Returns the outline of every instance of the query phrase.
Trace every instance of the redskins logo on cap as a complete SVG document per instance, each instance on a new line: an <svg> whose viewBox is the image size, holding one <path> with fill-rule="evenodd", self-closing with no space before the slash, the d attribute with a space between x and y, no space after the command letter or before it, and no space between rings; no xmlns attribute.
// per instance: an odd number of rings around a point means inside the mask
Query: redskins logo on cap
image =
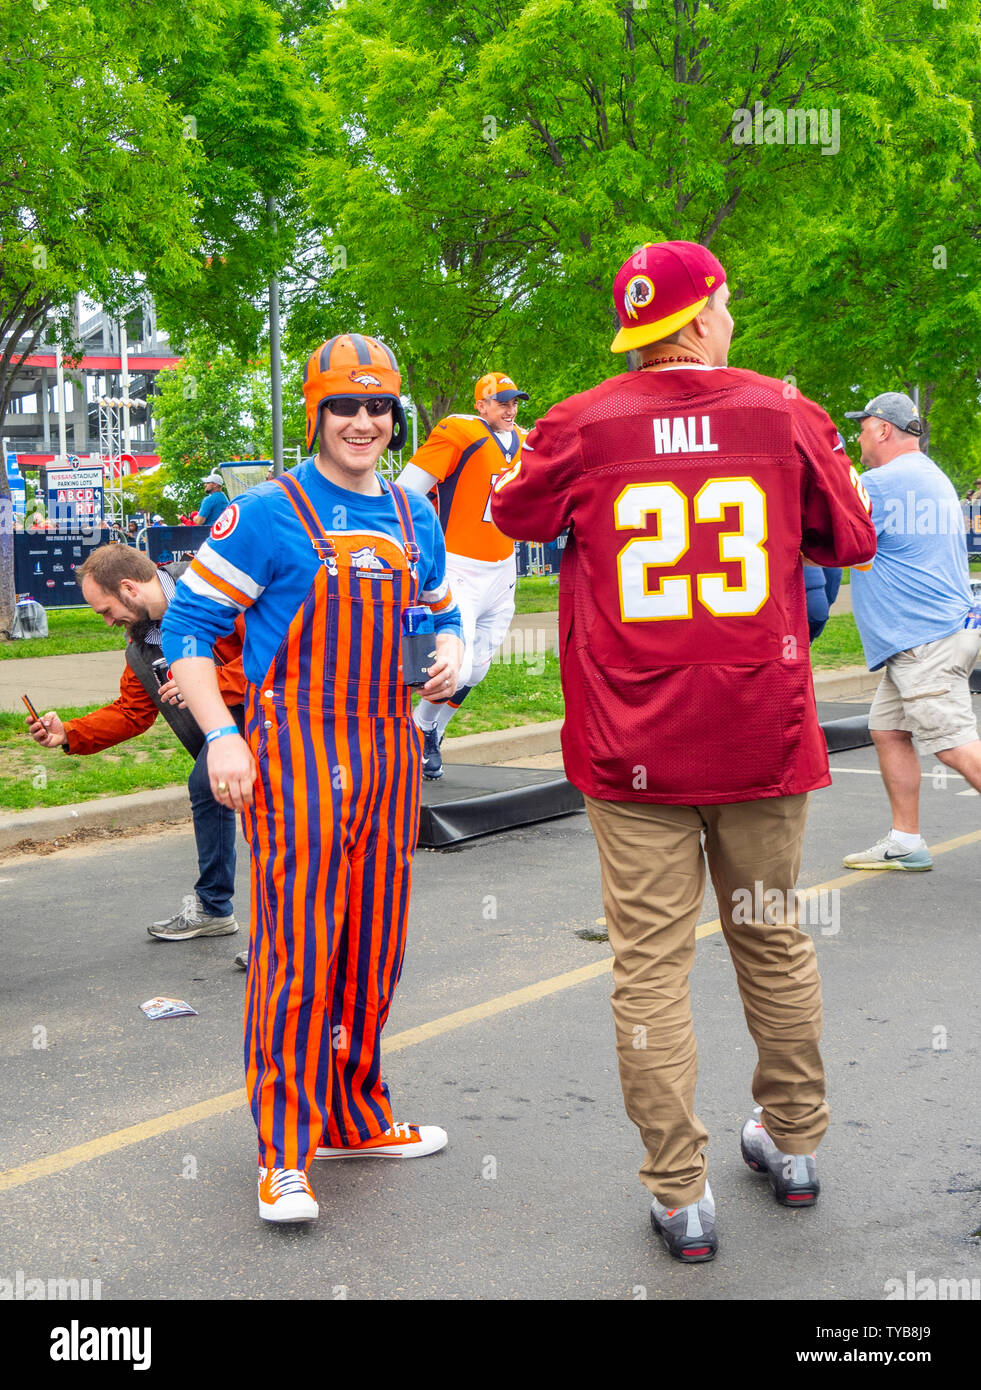
<svg viewBox="0 0 981 1390"><path fill-rule="evenodd" d="M653 299L655 291L653 283L647 275L636 275L629 280L625 288L624 295L625 311L630 318L638 318L638 309L646 308Z"/></svg>

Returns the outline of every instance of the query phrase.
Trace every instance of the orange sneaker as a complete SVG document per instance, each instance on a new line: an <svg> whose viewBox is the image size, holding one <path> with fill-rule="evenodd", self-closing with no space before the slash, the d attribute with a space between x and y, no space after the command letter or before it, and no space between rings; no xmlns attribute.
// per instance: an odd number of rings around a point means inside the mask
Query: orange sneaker
<svg viewBox="0 0 981 1390"><path fill-rule="evenodd" d="M261 1219L272 1222L302 1222L315 1220L319 1214L319 1208L305 1171L277 1168L267 1169L260 1166L258 1188L259 1212Z"/></svg>
<svg viewBox="0 0 981 1390"><path fill-rule="evenodd" d="M441 1128L434 1126L419 1126L394 1122L392 1127L379 1136L344 1147L318 1147L315 1157L319 1159L331 1159L365 1157L411 1158L426 1156L444 1148L448 1142L447 1133Z"/></svg>

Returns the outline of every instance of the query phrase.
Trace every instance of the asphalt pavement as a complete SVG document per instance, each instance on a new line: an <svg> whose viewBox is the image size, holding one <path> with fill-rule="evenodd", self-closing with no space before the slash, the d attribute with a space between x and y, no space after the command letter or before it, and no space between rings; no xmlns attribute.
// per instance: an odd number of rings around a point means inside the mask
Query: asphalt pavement
<svg viewBox="0 0 981 1390"><path fill-rule="evenodd" d="M709 1131L709 1172L718 1207L721 1252L713 1264L684 1269L671 1260L651 1232L639 1141L622 1108L613 1044L608 945L603 936L597 850L584 814L417 856L405 967L386 1032L386 1071L398 1120L444 1125L451 1139L444 1153L411 1162L365 1160L314 1165L321 1220L310 1228L270 1229L256 1215L254 1126L241 1094L242 974L231 961L246 935L166 944L148 937L146 923L174 911L193 880L193 838L186 828L0 861L0 1105L6 1118L0 1157L4 1277L99 1279L101 1299L780 1300L887 1301L893 1280L978 1280L981 1207L978 994L981 943L977 932L981 802L960 780L924 763L922 810L936 865L931 874L848 874L841 855L871 843L890 823L872 748L834 757L835 786L813 794L800 886L826 886L812 924L826 995L824 1043L833 1124L818 1154L823 1193L815 1209L786 1211L740 1159L738 1135L750 1108L754 1053L710 893L692 981L699 1059L698 1111ZM150 1023L138 1006L157 993L188 1000L198 1017ZM247 855L241 847L236 910L248 917Z"/></svg>

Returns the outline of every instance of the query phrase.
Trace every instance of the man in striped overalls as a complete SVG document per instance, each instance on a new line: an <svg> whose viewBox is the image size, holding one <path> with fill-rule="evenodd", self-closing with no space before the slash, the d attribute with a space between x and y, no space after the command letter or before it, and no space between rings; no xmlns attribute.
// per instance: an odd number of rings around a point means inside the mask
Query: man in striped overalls
<svg viewBox="0 0 981 1390"><path fill-rule="evenodd" d="M431 699L453 693L463 652L459 618L445 575L445 551L437 517L428 502L384 481L374 469L385 448L400 449L407 435L396 358L380 341L354 333L334 337L311 355L304 376L308 448L320 451L282 477L255 487L226 508L182 580L164 626L164 648L185 698L209 739L209 770L216 799L241 811L252 854L252 919L245 1024L245 1070L259 1142L259 1210L265 1221L312 1221L319 1211L307 1174L314 1157L413 1157L435 1152L448 1142L442 1128L395 1123L380 1069L380 1037L401 967L420 799L421 744L399 660L403 609L425 603L436 617L436 657L421 693ZM246 738L228 725L207 653L215 635L229 630L238 613L245 613Z"/></svg>

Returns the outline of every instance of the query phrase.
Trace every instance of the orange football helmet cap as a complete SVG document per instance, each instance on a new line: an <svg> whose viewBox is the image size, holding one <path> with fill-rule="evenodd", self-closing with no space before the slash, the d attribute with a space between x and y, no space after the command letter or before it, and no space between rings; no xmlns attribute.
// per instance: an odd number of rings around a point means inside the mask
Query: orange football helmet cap
<svg viewBox="0 0 981 1390"><path fill-rule="evenodd" d="M389 449L400 450L408 438L407 422L400 395L401 379L396 358L389 348L379 340L359 333L349 333L336 336L325 342L311 354L304 369L303 388L306 405L306 448L312 451L317 438L321 408L325 402L341 397L390 397L393 401L393 434Z"/></svg>

